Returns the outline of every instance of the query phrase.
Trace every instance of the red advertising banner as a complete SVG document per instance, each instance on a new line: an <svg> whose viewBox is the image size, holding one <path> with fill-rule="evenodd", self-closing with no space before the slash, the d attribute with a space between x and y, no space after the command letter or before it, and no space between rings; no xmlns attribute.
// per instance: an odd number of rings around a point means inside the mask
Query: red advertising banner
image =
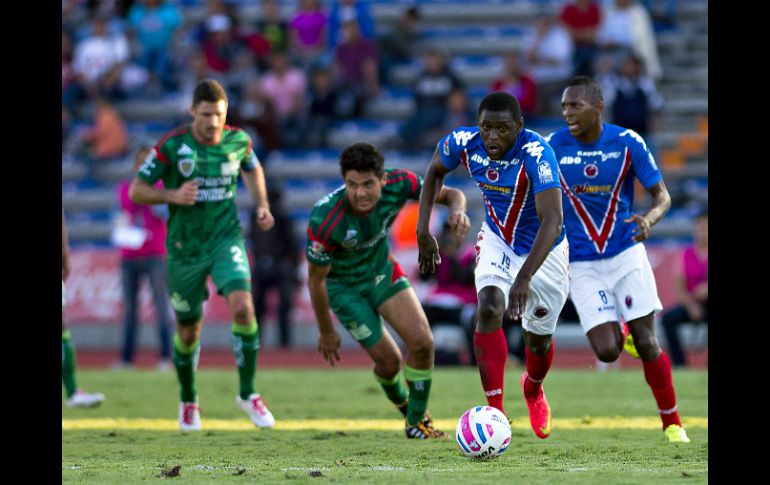
<svg viewBox="0 0 770 485"><path fill-rule="evenodd" d="M117 251L110 249L73 249L71 256L71 274L66 283L67 304L65 310L65 321L80 324L121 324L123 316L123 297L121 283L120 257ZM647 246L648 255L655 274L660 299L665 309L675 304L674 277L679 264L679 256L682 246ZM314 325L315 321L306 285L307 267L303 260L300 269L300 283L295 294L292 317L294 322L301 325ZM230 318L226 303L209 280L209 299L204 305L204 316L207 324L229 324ZM394 250L394 255L408 275L419 297L427 295L431 284L422 282L417 278L417 251L413 249ZM155 313L148 284L143 281L140 292L140 319L142 323L155 322ZM268 312L265 323L273 322L276 299L274 293L268 300Z"/></svg>

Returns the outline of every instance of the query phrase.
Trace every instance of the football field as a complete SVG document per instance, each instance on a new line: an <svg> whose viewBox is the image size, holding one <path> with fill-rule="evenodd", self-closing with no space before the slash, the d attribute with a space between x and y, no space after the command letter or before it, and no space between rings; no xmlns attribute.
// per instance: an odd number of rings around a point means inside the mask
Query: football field
<svg viewBox="0 0 770 485"><path fill-rule="evenodd" d="M708 374L706 370L675 370L674 376L680 413L692 443L666 443L657 415L655 403L640 368L605 371L552 368L544 387L553 411L553 435L540 441L531 430L518 382L522 367L509 367L506 372L506 411L513 420L512 444L502 456L490 461L473 461L461 455L455 440L406 440L400 415L389 403L368 369L259 370L256 384L277 420L275 430L257 430L235 404L237 378L235 370L201 369L197 382L204 431L183 435L177 427L178 389L174 371L136 370L127 371L81 370L78 375L81 387L106 393L106 402L97 409L68 409L62 404L62 478L67 483L131 483L175 477L184 483L319 483L417 483L667 483L671 482L708 483ZM471 367L453 368L436 368L429 407L438 427L453 436L458 417L468 408L485 403L477 370Z"/></svg>

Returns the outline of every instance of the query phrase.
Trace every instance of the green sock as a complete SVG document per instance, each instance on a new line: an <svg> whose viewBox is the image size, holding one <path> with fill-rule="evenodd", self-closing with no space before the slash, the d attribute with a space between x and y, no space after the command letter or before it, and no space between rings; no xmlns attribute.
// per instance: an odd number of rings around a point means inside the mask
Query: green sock
<svg viewBox="0 0 770 485"><path fill-rule="evenodd" d="M234 322L232 326L232 346L238 368L239 378L240 392L239 392L241 399L247 399L251 394L255 393L254 386L254 380L256 373L257 358L260 346L259 339L257 322L254 318L250 325L241 325Z"/></svg>
<svg viewBox="0 0 770 485"><path fill-rule="evenodd" d="M401 405L406 401L408 396L406 387L405 387L401 378L401 374L397 373L392 379L386 379L381 377L374 372L374 377L382 387L388 399L397 406Z"/></svg>
<svg viewBox="0 0 770 485"><path fill-rule="evenodd" d="M68 399L77 391L77 384L75 372L76 370L76 360L75 349L71 341L71 334L69 330L62 330L62 379Z"/></svg>
<svg viewBox="0 0 770 485"><path fill-rule="evenodd" d="M195 375L198 364L200 352L200 342L199 340L190 345L185 345L182 341L178 334L174 334L173 357L173 362L177 373L177 377L181 387L180 398L182 402L197 402L197 391L195 385Z"/></svg>
<svg viewBox="0 0 770 485"><path fill-rule="evenodd" d="M412 425L416 424L423 419L426 410L432 379L432 369L421 370L415 369L405 365L404 369L404 373L409 389L409 401L407 409L407 424Z"/></svg>

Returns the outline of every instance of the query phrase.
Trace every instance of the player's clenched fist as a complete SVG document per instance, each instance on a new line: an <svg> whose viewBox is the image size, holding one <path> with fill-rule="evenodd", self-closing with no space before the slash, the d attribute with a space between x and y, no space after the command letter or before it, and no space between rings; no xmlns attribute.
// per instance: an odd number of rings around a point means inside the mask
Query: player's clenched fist
<svg viewBox="0 0 770 485"><path fill-rule="evenodd" d="M193 179L182 184L173 194L172 199L170 202L179 205L187 205L185 206L193 205L196 201L198 190L198 183Z"/></svg>

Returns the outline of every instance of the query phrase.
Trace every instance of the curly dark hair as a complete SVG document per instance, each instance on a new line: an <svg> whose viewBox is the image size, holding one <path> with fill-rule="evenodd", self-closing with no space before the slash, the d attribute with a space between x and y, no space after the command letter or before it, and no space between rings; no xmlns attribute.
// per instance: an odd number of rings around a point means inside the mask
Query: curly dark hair
<svg viewBox="0 0 770 485"><path fill-rule="evenodd" d="M374 146L368 143L356 143L347 147L341 152L340 159L340 167L343 178L349 170L355 170L361 172L373 172L378 177L382 177L384 173L384 157Z"/></svg>

